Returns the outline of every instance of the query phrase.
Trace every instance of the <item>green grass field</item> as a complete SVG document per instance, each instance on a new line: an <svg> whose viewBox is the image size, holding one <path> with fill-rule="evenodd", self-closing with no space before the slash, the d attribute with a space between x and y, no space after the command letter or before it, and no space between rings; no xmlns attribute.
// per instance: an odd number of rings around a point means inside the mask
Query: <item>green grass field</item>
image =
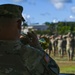
<svg viewBox="0 0 75 75"><path fill-rule="evenodd" d="M73 60L74 61L69 61L67 57L67 54L65 54L63 58L60 58L57 53L56 56L55 55L54 57L52 52L50 56L57 62L57 63L60 69L60 73L70 73L75 74L75 54ZM47 51L47 53L48 53L48 52Z"/></svg>
<svg viewBox="0 0 75 75"><path fill-rule="evenodd" d="M67 57L66 56L63 58L61 58L57 56L55 57L51 56L57 63L60 68L60 73L71 73L75 74L75 56L73 61L68 61Z"/></svg>

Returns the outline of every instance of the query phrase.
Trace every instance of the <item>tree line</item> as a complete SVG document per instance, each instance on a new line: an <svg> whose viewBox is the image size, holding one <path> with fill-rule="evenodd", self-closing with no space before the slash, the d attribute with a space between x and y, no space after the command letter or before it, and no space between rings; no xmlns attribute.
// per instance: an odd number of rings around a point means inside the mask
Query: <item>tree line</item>
<svg viewBox="0 0 75 75"><path fill-rule="evenodd" d="M61 22L55 23L45 22L44 24L48 26L48 29L44 31L37 31L37 33L43 34L47 34L51 35L56 34L68 34L66 33L71 32L75 34L75 22Z"/></svg>
<svg viewBox="0 0 75 75"><path fill-rule="evenodd" d="M41 31L41 30L36 31L37 34L47 34L51 35L56 34L68 34L66 33L71 32L75 34L75 22L68 22L64 21L66 22L59 22L55 23L51 22L52 23L48 22L43 23L48 26L48 29L46 30ZM26 23L23 24L24 27L29 25Z"/></svg>

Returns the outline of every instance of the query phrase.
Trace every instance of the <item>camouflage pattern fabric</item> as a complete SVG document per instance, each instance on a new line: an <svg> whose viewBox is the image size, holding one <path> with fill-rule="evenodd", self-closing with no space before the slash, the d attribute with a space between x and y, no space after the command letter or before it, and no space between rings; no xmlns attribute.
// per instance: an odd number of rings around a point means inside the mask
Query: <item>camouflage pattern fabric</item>
<svg viewBox="0 0 75 75"><path fill-rule="evenodd" d="M55 68L56 68L55 72L49 69L51 64L54 64L50 61L51 62L47 62L49 59L49 57L45 57L47 56L43 54L45 53L41 51L40 50L29 46L30 45L26 45L24 46L20 41L16 40L18 41L2 41L1 39L0 44L0 62L1 60L0 65L0 75L58 75L59 71L59 70L58 66L54 67ZM47 59L44 59L45 58Z"/></svg>
<svg viewBox="0 0 75 75"><path fill-rule="evenodd" d="M0 6L0 17L5 17L18 18L22 18L23 21L25 21L25 20L22 15L23 7L18 5L12 4L3 4L1 5Z"/></svg>

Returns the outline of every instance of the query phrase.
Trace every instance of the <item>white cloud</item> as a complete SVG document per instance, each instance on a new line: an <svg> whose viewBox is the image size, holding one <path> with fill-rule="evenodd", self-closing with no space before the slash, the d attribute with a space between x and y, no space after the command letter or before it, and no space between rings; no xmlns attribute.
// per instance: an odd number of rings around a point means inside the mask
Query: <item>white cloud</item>
<svg viewBox="0 0 75 75"><path fill-rule="evenodd" d="M64 2L59 0L51 0L52 4L54 5L56 9L60 9L63 8L64 4Z"/></svg>
<svg viewBox="0 0 75 75"><path fill-rule="evenodd" d="M53 19L53 23L57 23L58 22L57 19Z"/></svg>
<svg viewBox="0 0 75 75"><path fill-rule="evenodd" d="M71 15L68 17L71 19L75 19L75 16Z"/></svg>
<svg viewBox="0 0 75 75"><path fill-rule="evenodd" d="M50 0L52 3L56 8L57 9L62 9L63 8L65 3L71 3L73 1L71 0Z"/></svg>
<svg viewBox="0 0 75 75"><path fill-rule="evenodd" d="M30 17L30 15L25 16L27 17L28 20Z"/></svg>
<svg viewBox="0 0 75 75"><path fill-rule="evenodd" d="M75 16L74 15L70 15L67 19L66 17L66 21L75 21Z"/></svg>
<svg viewBox="0 0 75 75"><path fill-rule="evenodd" d="M56 3L53 3L56 8L59 9L63 8L63 6L64 4L60 2Z"/></svg>
<svg viewBox="0 0 75 75"><path fill-rule="evenodd" d="M25 0L23 0L12 0L15 2L21 2Z"/></svg>
<svg viewBox="0 0 75 75"><path fill-rule="evenodd" d="M30 0L27 2L31 5L36 5L36 0Z"/></svg>
<svg viewBox="0 0 75 75"><path fill-rule="evenodd" d="M50 0L53 2L58 3L56 2L68 3L72 2L72 0Z"/></svg>
<svg viewBox="0 0 75 75"><path fill-rule="evenodd" d="M74 14L75 12L75 7L74 5L71 9Z"/></svg>

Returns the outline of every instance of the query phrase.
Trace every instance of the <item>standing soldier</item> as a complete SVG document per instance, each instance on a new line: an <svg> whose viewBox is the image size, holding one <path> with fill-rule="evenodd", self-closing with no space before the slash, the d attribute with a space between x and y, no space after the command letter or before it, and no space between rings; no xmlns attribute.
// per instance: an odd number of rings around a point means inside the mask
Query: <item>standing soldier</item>
<svg viewBox="0 0 75 75"><path fill-rule="evenodd" d="M49 52L49 56L51 54L52 50L52 45L50 39L49 42L49 47L48 45Z"/></svg>
<svg viewBox="0 0 75 75"><path fill-rule="evenodd" d="M64 52L63 49L63 39L61 34L58 38L58 46L57 44L58 49L58 53L60 57L63 57Z"/></svg>
<svg viewBox="0 0 75 75"><path fill-rule="evenodd" d="M66 49L68 57L68 60L73 60L74 54L74 39L71 33L68 33L67 35L66 42L67 40Z"/></svg>
<svg viewBox="0 0 75 75"><path fill-rule="evenodd" d="M64 34L63 37L63 47L64 55L66 55L66 45L67 41L66 43L66 38Z"/></svg>
<svg viewBox="0 0 75 75"><path fill-rule="evenodd" d="M56 40L53 34L51 37L50 43L51 41L52 50L54 57L56 54Z"/></svg>

